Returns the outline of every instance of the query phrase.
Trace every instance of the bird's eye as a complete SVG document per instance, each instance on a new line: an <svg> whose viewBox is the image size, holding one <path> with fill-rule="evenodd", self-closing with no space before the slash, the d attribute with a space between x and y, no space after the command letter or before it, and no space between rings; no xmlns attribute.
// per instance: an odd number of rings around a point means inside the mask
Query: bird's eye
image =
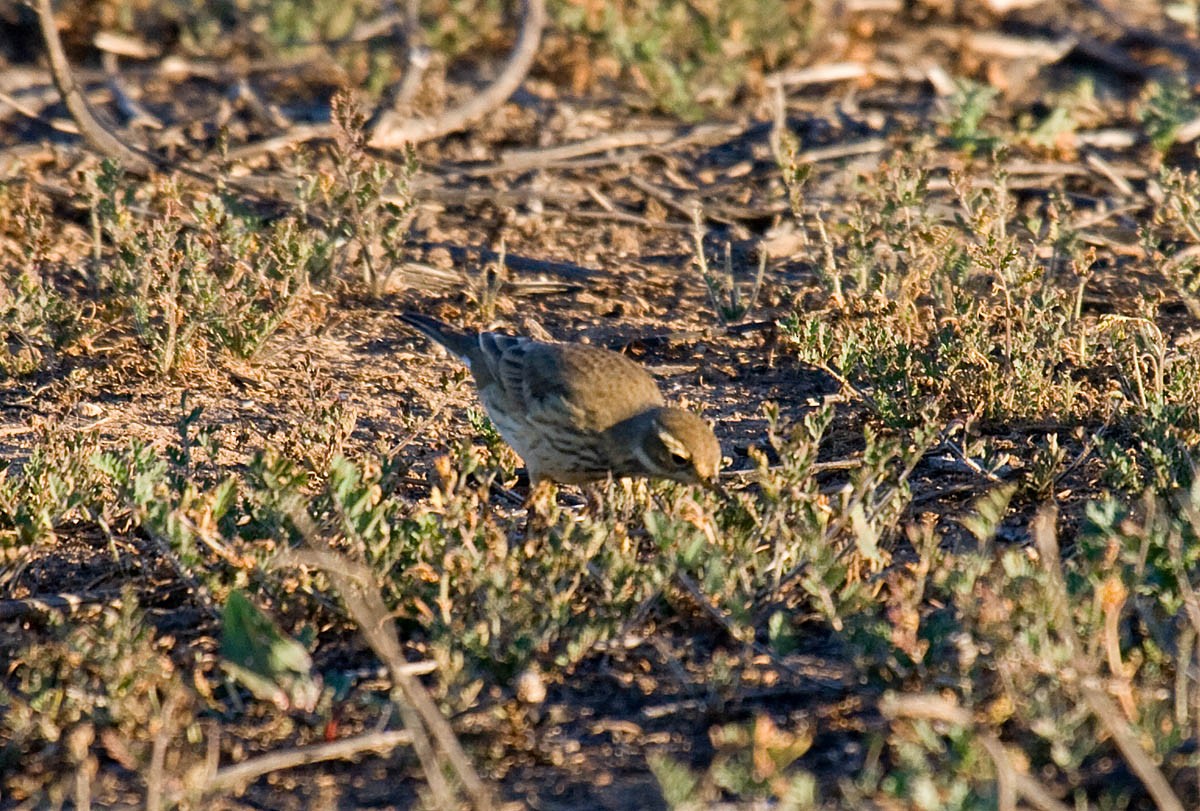
<svg viewBox="0 0 1200 811"><path fill-rule="evenodd" d="M677 453L670 453L670 460L673 465L680 468L689 466L692 460L687 456Z"/></svg>

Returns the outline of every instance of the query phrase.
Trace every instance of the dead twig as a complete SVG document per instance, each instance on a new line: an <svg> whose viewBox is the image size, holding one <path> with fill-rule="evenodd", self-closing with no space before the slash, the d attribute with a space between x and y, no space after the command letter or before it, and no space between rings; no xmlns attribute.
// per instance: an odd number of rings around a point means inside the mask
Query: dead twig
<svg viewBox="0 0 1200 811"><path fill-rule="evenodd" d="M179 697L177 693L170 693L163 704L158 721L158 726L153 739L152 752L146 780L146 811L160 811L163 805L164 768L168 745L175 731L172 718L178 705Z"/></svg>
<svg viewBox="0 0 1200 811"><path fill-rule="evenodd" d="M1116 168L1095 153L1089 153L1085 159L1085 163L1097 173L1106 179L1122 194L1128 196L1133 195L1134 190L1127 180L1119 174Z"/></svg>
<svg viewBox="0 0 1200 811"><path fill-rule="evenodd" d="M1075 627L1061 566L1056 527L1057 509L1051 504L1042 508L1035 517L1031 529L1048 581L1046 592L1060 636L1071 652L1079 691L1087 707L1106 730L1128 765L1141 782L1160 811L1183 811L1184 806L1159 768L1144 750L1137 734L1108 693L1102 688L1095 664L1087 655Z"/></svg>
<svg viewBox="0 0 1200 811"><path fill-rule="evenodd" d="M510 270L525 273L538 273L583 283L593 282L600 276L599 272L591 268L566 261L545 260L506 252L504 259L506 265ZM443 243L425 242L418 245L421 249L443 248L449 251L454 262L460 266L474 262L485 263L498 261L500 255L498 251L489 248L464 246L453 243Z"/></svg>
<svg viewBox="0 0 1200 811"><path fill-rule="evenodd" d="M628 183L644 193L648 197L654 200L684 216L692 225L693 230L695 229L694 214L700 205L697 198L689 196L683 196L677 191L672 191L661 188L650 182L636 175L630 175L625 179Z"/></svg>
<svg viewBox="0 0 1200 811"><path fill-rule="evenodd" d="M147 175L155 169L155 163L144 153L134 149L123 142L96 118L73 76L58 33L50 0L36 0L36 9L42 34L46 45L52 77L72 117L86 141L103 154L119 161L126 170L141 175Z"/></svg>
<svg viewBox="0 0 1200 811"><path fill-rule="evenodd" d="M448 808L454 805L453 794L429 735L432 730L422 723L421 714L408 694L423 692L419 685L416 690L406 689L412 678L397 667L404 662L390 619L385 610L377 614L375 602L382 602L373 585L373 578L359 566L337 554L313 549L289 552L278 558L278 564L310 567L323 570L330 576L350 615L358 624L368 643L389 669L398 692L394 703L410 736L410 743L420 762L436 806ZM322 542L314 525L302 507L298 506L290 512L292 520L311 547Z"/></svg>
<svg viewBox="0 0 1200 811"><path fill-rule="evenodd" d="M1182 541L1180 534L1172 532L1168 536L1168 551L1171 565L1179 585L1188 619L1200 639L1200 598L1192 584L1188 573L1183 554ZM1193 526L1200 526L1200 511L1195 504L1189 503L1184 507Z"/></svg>
<svg viewBox="0 0 1200 811"><path fill-rule="evenodd" d="M891 146L887 139L873 138L808 150L797 153L795 159L797 164L815 163L839 160L844 158L877 153L885 151Z"/></svg>
<svg viewBox="0 0 1200 811"><path fill-rule="evenodd" d="M412 736L406 729L375 732L334 742L276 752L254 758L217 770L202 786L202 793L211 794L237 788L265 774L324 761L346 759L368 752L383 754L399 746L412 745Z"/></svg>
<svg viewBox="0 0 1200 811"><path fill-rule="evenodd" d="M524 79L533 63L545 24L546 14L544 0L526 0L520 33L506 65L491 85L461 104L436 117L415 119L396 109L375 112L367 123L368 144L372 149L393 150L408 144L428 141L465 128L499 107L517 88ZM228 156L231 160L240 161L279 151L311 141L334 138L336 131L334 124L328 123L296 126L277 136L229 150ZM419 63L424 59L423 50L418 47L415 51L410 49L410 66L399 89L386 97L395 101L416 90L415 84L419 79ZM411 90L406 87L406 82L412 84Z"/></svg>
<svg viewBox="0 0 1200 811"><path fill-rule="evenodd" d="M61 611L68 613L76 613L89 606L121 608L120 591L110 590L79 594L50 594L20 599L0 600L0 621L7 621L21 618L34 614Z"/></svg>
<svg viewBox="0 0 1200 811"><path fill-rule="evenodd" d="M411 114L411 104L419 89L423 76L431 61L431 53L424 45L421 35L418 0L404 0L403 12L388 15L390 19L388 27L398 34L396 38L406 51L406 68L400 83L389 89L375 114L377 118L390 112L395 114L407 116ZM401 26L393 25L396 19L400 20ZM393 0L392 6L398 4Z"/></svg>
<svg viewBox="0 0 1200 811"><path fill-rule="evenodd" d="M321 124L297 125L280 135L240 146L228 151L227 156L232 162L242 162L263 155L276 153L311 141L332 139L337 131L331 123L319 123Z"/></svg>
<svg viewBox="0 0 1200 811"><path fill-rule="evenodd" d="M308 514L298 505L291 513L292 522L307 541L309 549L284 553L278 560L279 564L307 566L321 569L331 578L349 612L374 652L388 668L398 693L395 703L411 736L411 744L421 763L437 807L453 807L453 794L442 770L443 765L434 744L457 777L475 809L482 810L495 807L491 792L479 777L450 726L424 687L410 672L400 646L393 621L375 584L375 574L366 567L343 556L323 549L324 544Z"/></svg>
<svg viewBox="0 0 1200 811"><path fill-rule="evenodd" d="M976 725L969 711L938 695L922 694L888 694L880 701L879 712L889 719L903 718L936 721L970 729L993 762L997 775L998 809L1011 811L1015 809L1018 796L1042 811L1070 811L1070 807L1058 800L1035 778L1017 769L1000 739L992 733Z"/></svg>
<svg viewBox="0 0 1200 811"><path fill-rule="evenodd" d="M664 146L680 138L679 130L672 128L647 129L610 133L581 141L547 147L515 149L504 152L496 165L484 167L471 174L486 174L530 171L536 169L556 168L573 159L630 148ZM705 126L694 128L689 134L694 141L728 128Z"/></svg>
<svg viewBox="0 0 1200 811"><path fill-rule="evenodd" d="M565 215L571 219L593 221L619 222L631 225L636 225L648 229L682 232L690 231L691 226L683 223L675 222L657 222L641 216L622 211L608 211L580 210L565 210Z"/></svg>
<svg viewBox="0 0 1200 811"><path fill-rule="evenodd" d="M57 131L73 135L80 135L80 129L72 122L48 118L38 110L7 93L0 91L0 102L6 104L18 113L30 119L42 121L48 126ZM45 107L49 102L40 106Z"/></svg>
<svg viewBox="0 0 1200 811"><path fill-rule="evenodd" d="M861 62L838 62L819 65L777 73L767 77L765 83L768 88L792 88L864 78L871 75L871 66Z"/></svg>
<svg viewBox="0 0 1200 811"><path fill-rule="evenodd" d="M113 95L115 102L131 126L161 130L164 126L159 119L143 107L127 90L119 68L118 58L116 54L110 51L103 51L102 56L102 66L106 74L108 87Z"/></svg>
<svg viewBox="0 0 1200 811"><path fill-rule="evenodd" d="M463 129L487 115L509 98L525 78L534 61L546 20L545 0L525 0L521 28L514 47L505 66L491 85L465 102L433 118L417 119L392 111L380 115L376 121L368 125L368 142L372 148L385 150L402 148L405 144L424 142Z"/></svg>
<svg viewBox="0 0 1200 811"><path fill-rule="evenodd" d="M561 162L590 155L635 147L665 145L679 134L672 127L652 130L639 130L611 133L582 141L548 147L509 150L502 154L498 164L484 168L485 173L508 172L520 172L551 167Z"/></svg>
<svg viewBox="0 0 1200 811"><path fill-rule="evenodd" d="M264 102L247 77L241 76L235 81L228 95L231 101L242 104L253 116L273 127L286 128L293 126L293 122L276 104Z"/></svg>
<svg viewBox="0 0 1200 811"><path fill-rule="evenodd" d="M395 269L395 279L408 282L410 287L427 291L437 291L460 290L470 282L465 272L454 269L449 270L418 262L406 262ZM577 292L585 288L580 284L549 280L517 280L505 279L499 286L506 295L517 297L529 297Z"/></svg>

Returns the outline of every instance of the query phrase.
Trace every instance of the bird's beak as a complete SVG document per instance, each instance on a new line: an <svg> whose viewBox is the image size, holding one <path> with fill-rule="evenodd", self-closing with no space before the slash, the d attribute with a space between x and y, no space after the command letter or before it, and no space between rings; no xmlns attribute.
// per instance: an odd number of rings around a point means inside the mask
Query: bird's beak
<svg viewBox="0 0 1200 811"><path fill-rule="evenodd" d="M706 489L717 494L724 499L729 497L728 491L721 485L717 476L713 476L712 478L700 480L701 485Z"/></svg>

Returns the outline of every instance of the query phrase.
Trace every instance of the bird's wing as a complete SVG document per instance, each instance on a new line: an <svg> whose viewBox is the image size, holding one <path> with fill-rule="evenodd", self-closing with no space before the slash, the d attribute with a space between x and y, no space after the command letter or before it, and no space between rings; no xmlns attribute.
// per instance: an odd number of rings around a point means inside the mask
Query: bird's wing
<svg viewBox="0 0 1200 811"><path fill-rule="evenodd" d="M478 335L478 343L470 353L470 364L478 385L481 389L487 386L498 386L506 398L520 397L522 389L521 381L525 355L535 343L529 338L512 336L490 332L485 332Z"/></svg>
<svg viewBox="0 0 1200 811"><path fill-rule="evenodd" d="M603 431L633 415L663 404L664 400L654 380L642 367L620 354L588 345L530 342L522 351L520 361L521 396L530 415L543 414L551 418L556 414L569 414L571 424L585 431ZM515 365L508 385L515 385L517 381Z"/></svg>

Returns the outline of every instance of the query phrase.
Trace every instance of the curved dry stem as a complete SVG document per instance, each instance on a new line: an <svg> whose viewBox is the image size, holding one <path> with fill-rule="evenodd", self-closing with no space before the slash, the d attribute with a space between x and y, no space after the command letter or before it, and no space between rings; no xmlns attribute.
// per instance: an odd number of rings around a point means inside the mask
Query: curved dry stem
<svg viewBox="0 0 1200 811"><path fill-rule="evenodd" d="M220 769L201 785L201 792L206 795L239 788L266 774L278 771L335 759L350 759L364 753L386 753L394 748L412 744L412 735L406 730L372 732L356 737L306 747L283 750L254 758Z"/></svg>
<svg viewBox="0 0 1200 811"><path fill-rule="evenodd" d="M939 695L931 694L888 694L881 700L879 708L882 714L889 719L903 718L911 720L919 719L942 722L970 730L993 762L997 776L999 809L1016 809L1018 796L1040 811L1069 811L1069 807L1054 797L1048 789L1032 776L1019 770L999 738L989 731L977 725L969 711Z"/></svg>
<svg viewBox="0 0 1200 811"><path fill-rule="evenodd" d="M1087 655L1075 627L1061 565L1056 526L1057 510L1052 503L1041 508L1034 519L1031 528L1047 578L1046 592L1060 636L1071 652L1075 669L1080 675L1078 689L1087 707L1109 734L1129 767L1140 780L1160 811L1183 811L1184 806L1159 767L1145 750L1137 732L1123 716L1115 703L1101 685L1095 664Z"/></svg>
<svg viewBox="0 0 1200 811"><path fill-rule="evenodd" d="M149 157L125 144L96 118L72 74L56 26L50 0L36 0L35 7L38 15L40 28L46 45L52 78L72 118L87 142L103 154L120 162L124 170L143 175L151 173L156 167Z"/></svg>
<svg viewBox="0 0 1200 811"><path fill-rule="evenodd" d="M399 644L394 623L375 584L377 575L364 565L321 547L325 547L313 522L300 507L290 512L294 524L313 548L287 552L278 556L277 565L304 565L324 570L339 592L346 607L370 646L388 668L402 700L395 701L406 728L412 736L411 743L421 762L432 793L441 799L437 807L450 807L451 791L441 771L441 764L433 747L435 743L458 778L476 811L487 811L495 806L491 791L478 775L449 724L429 694L407 665Z"/></svg>
<svg viewBox="0 0 1200 811"><path fill-rule="evenodd" d="M108 85L121 112L131 125L158 130L163 129L163 123L151 113L129 93L120 70L117 54L111 51L104 51L102 55L102 64Z"/></svg>
<svg viewBox="0 0 1200 811"><path fill-rule="evenodd" d="M434 118L414 119L392 110L379 116L368 133L368 144L375 149L397 149L408 143L417 143L430 140L465 128L497 108L514 93L530 70L537 52L546 19L545 0L525 0L525 9L517 41L506 65L494 82L484 90L461 104Z"/></svg>
<svg viewBox="0 0 1200 811"><path fill-rule="evenodd" d="M405 0L401 15L403 21L402 40L407 53L405 71L400 82L383 95L384 100L373 116L377 119L390 111L402 114L408 113L412 102L419 88L426 69L430 63L430 51L425 47L420 24L419 11L419 0Z"/></svg>
<svg viewBox="0 0 1200 811"><path fill-rule="evenodd" d="M396 100L388 104L399 104L399 108L377 109L368 120L368 146L383 150L398 149L409 143L422 143L465 128L503 104L519 86L532 66L546 21L545 0L526 0L520 33L506 65L494 82L484 90L463 103L434 118L413 119L402 110L416 89L415 83L423 70L424 50L418 46L410 47L408 57L409 65L399 87L384 94L384 98ZM337 130L331 122L295 127L277 136L229 150L228 157L233 160L243 160L315 140L334 138Z"/></svg>

